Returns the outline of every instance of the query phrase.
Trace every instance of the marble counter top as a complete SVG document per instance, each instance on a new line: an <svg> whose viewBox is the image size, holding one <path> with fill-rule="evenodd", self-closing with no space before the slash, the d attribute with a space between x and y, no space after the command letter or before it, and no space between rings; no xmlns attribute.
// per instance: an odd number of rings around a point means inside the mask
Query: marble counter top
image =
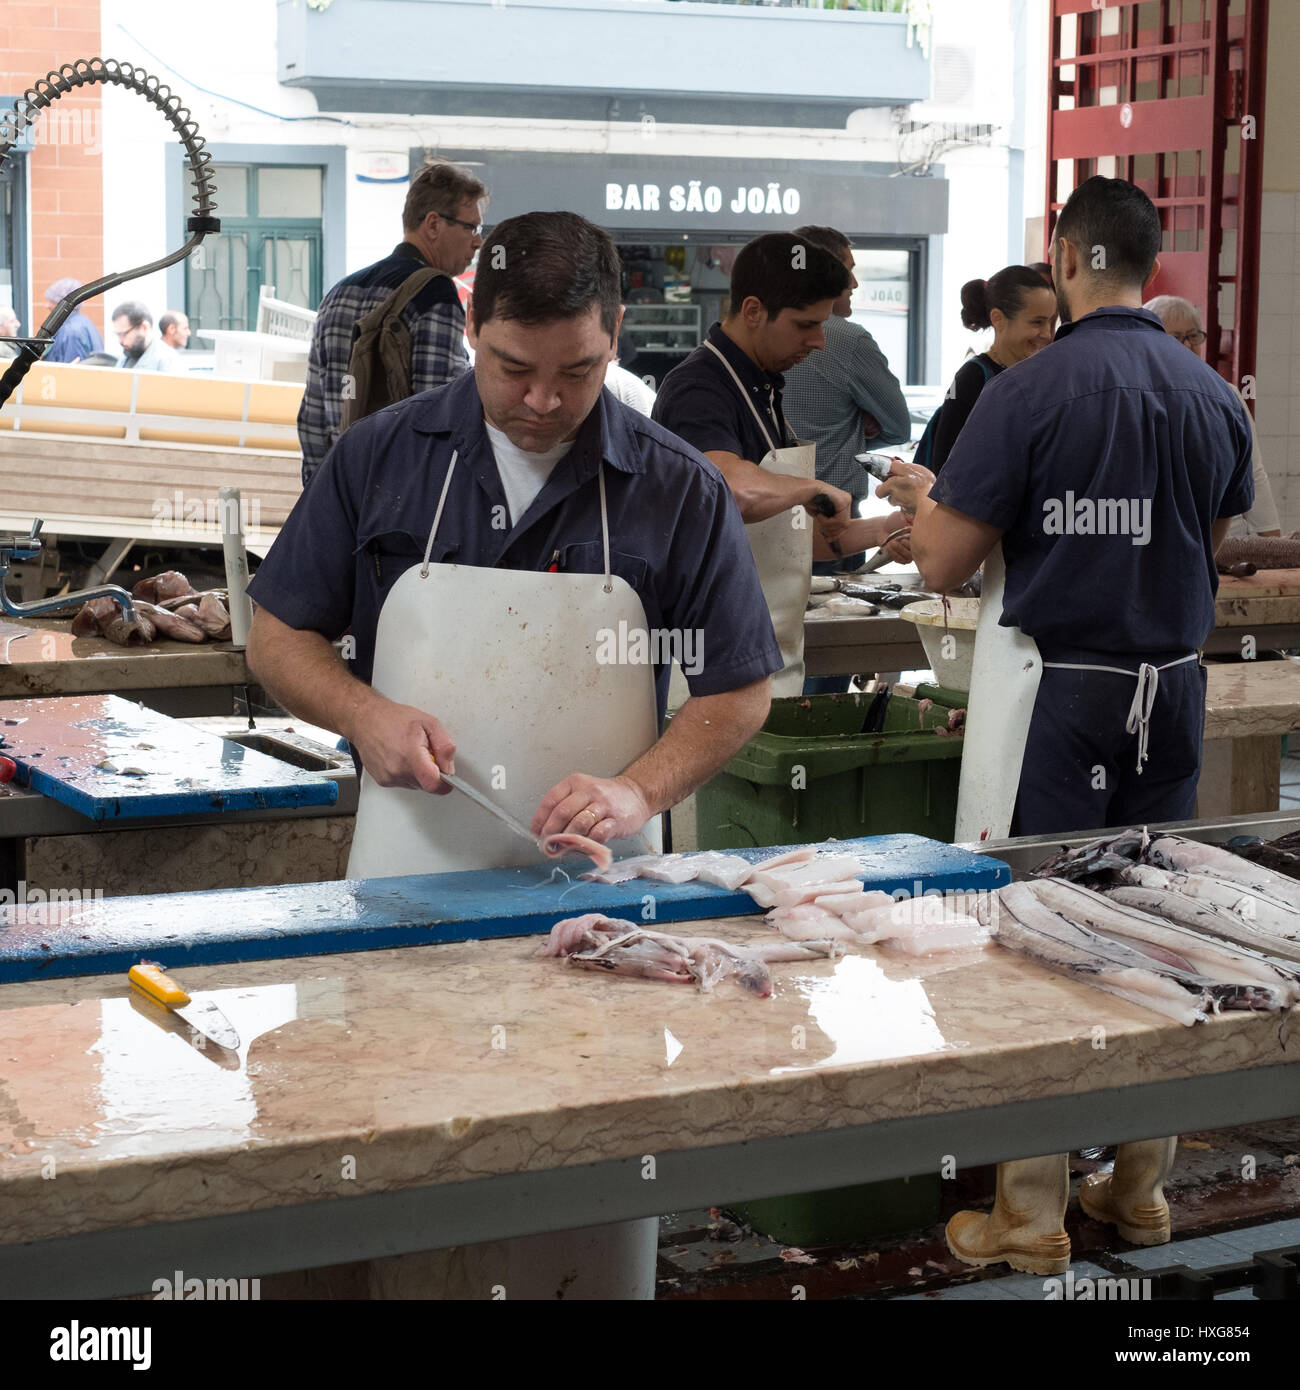
<svg viewBox="0 0 1300 1390"><path fill-rule="evenodd" d="M143 648L124 648L101 637L72 637L70 619L16 619L0 616L0 699L56 694L112 693L200 686L243 685L251 680L244 652L224 643L192 644L160 639Z"/></svg>
<svg viewBox="0 0 1300 1390"><path fill-rule="evenodd" d="M0 1245L205 1217L755 1139L1285 1064L1276 1018L1232 1013L1190 1030L1118 999L1067 981L997 947L921 962L874 947L835 961L777 965L774 997L759 1001L728 981L707 997L688 987L595 974L534 955L538 939L513 939L189 969L179 979L193 994L210 993L242 1036L239 1055L197 1051L154 1006L132 998L125 977L40 982L0 986ZM742 941L772 933L755 917L710 923L711 933Z"/></svg>
<svg viewBox="0 0 1300 1390"><path fill-rule="evenodd" d="M1207 662L1207 684L1204 740L1280 735L1300 728L1300 662L1293 660L1274 661Z"/></svg>

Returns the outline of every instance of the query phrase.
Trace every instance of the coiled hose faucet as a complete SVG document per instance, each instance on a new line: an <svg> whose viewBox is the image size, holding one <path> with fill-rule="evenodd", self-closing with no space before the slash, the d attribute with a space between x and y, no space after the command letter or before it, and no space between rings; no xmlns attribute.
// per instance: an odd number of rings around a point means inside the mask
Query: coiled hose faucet
<svg viewBox="0 0 1300 1390"><path fill-rule="evenodd" d="M189 256L209 233L220 232L220 220L216 217L211 157L188 109L170 89L138 67L96 57L66 64L35 82L0 120L0 171L28 127L58 98L83 87L104 83L120 86L141 95L162 113L182 143L193 188L194 212L186 219L187 240L180 248L150 263L108 275L78 288L59 301L33 336L2 339L16 344L16 355L0 379L0 409L8 401L34 363L40 361L60 327L81 303L127 281L170 266ZM28 536L7 538L8 543L0 546L0 611L16 616L32 616L98 597L109 597L118 602L128 623L137 619L131 595L121 586L108 585L23 604L8 599L4 587L11 560L35 558L42 546L40 518L35 520Z"/></svg>

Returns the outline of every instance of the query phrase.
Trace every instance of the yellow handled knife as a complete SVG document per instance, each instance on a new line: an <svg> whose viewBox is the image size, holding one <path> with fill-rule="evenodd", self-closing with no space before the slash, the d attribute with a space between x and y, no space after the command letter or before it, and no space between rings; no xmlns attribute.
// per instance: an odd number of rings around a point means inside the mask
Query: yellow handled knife
<svg viewBox="0 0 1300 1390"><path fill-rule="evenodd" d="M182 1018L199 1033L227 1049L237 1050L240 1044L238 1034L227 1018L211 1001L197 1003L173 980L165 974L157 963L143 961L129 969L129 982L148 998Z"/></svg>

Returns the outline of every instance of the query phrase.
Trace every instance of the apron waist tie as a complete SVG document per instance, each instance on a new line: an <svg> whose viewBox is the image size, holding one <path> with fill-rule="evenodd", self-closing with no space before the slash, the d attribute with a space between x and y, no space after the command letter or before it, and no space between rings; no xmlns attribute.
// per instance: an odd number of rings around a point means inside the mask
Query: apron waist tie
<svg viewBox="0 0 1300 1390"><path fill-rule="evenodd" d="M1126 733L1138 735L1138 752L1136 769L1139 775L1143 772L1143 763L1148 760L1149 724L1159 686L1159 672L1192 661L1199 661L1199 653L1195 652L1159 666L1144 662L1139 663L1138 671L1098 664L1043 661L1043 668L1107 672L1136 677L1137 687L1126 721Z"/></svg>

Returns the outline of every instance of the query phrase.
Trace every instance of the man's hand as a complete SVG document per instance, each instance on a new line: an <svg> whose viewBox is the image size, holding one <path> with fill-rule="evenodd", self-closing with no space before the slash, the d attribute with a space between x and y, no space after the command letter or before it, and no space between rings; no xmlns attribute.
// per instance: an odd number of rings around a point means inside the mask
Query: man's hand
<svg viewBox="0 0 1300 1390"><path fill-rule="evenodd" d="M544 795L532 820L530 830L541 838L563 833L582 835L599 843L635 835L655 813L639 784L627 775L604 779L580 773L565 778Z"/></svg>
<svg viewBox="0 0 1300 1390"><path fill-rule="evenodd" d="M439 777L440 767L454 775L455 744L437 719L414 707L396 703L371 691L372 697L358 711L347 733L350 742L357 748L367 774L381 786L419 789L436 794L447 794L453 789Z"/></svg>
<svg viewBox="0 0 1300 1390"><path fill-rule="evenodd" d="M818 482L813 487L813 493L824 493L837 508L832 516L825 516L811 508L810 501L804 504L814 519L814 530L815 542L819 540L828 549L833 557L845 553L838 540L855 519L854 514L855 503L851 494L841 489Z"/></svg>
<svg viewBox="0 0 1300 1390"><path fill-rule="evenodd" d="M864 410L861 414L862 427L865 440L869 441L878 437L882 432L882 427L873 415L869 412Z"/></svg>
<svg viewBox="0 0 1300 1390"><path fill-rule="evenodd" d="M885 549L891 560L896 563L905 564L911 564L913 560L911 545L911 537L910 532L886 543Z"/></svg>
<svg viewBox="0 0 1300 1390"><path fill-rule="evenodd" d="M927 496L936 479L934 474L922 465L895 459L889 476L876 489L876 496L888 499L904 513L916 513L918 501Z"/></svg>

